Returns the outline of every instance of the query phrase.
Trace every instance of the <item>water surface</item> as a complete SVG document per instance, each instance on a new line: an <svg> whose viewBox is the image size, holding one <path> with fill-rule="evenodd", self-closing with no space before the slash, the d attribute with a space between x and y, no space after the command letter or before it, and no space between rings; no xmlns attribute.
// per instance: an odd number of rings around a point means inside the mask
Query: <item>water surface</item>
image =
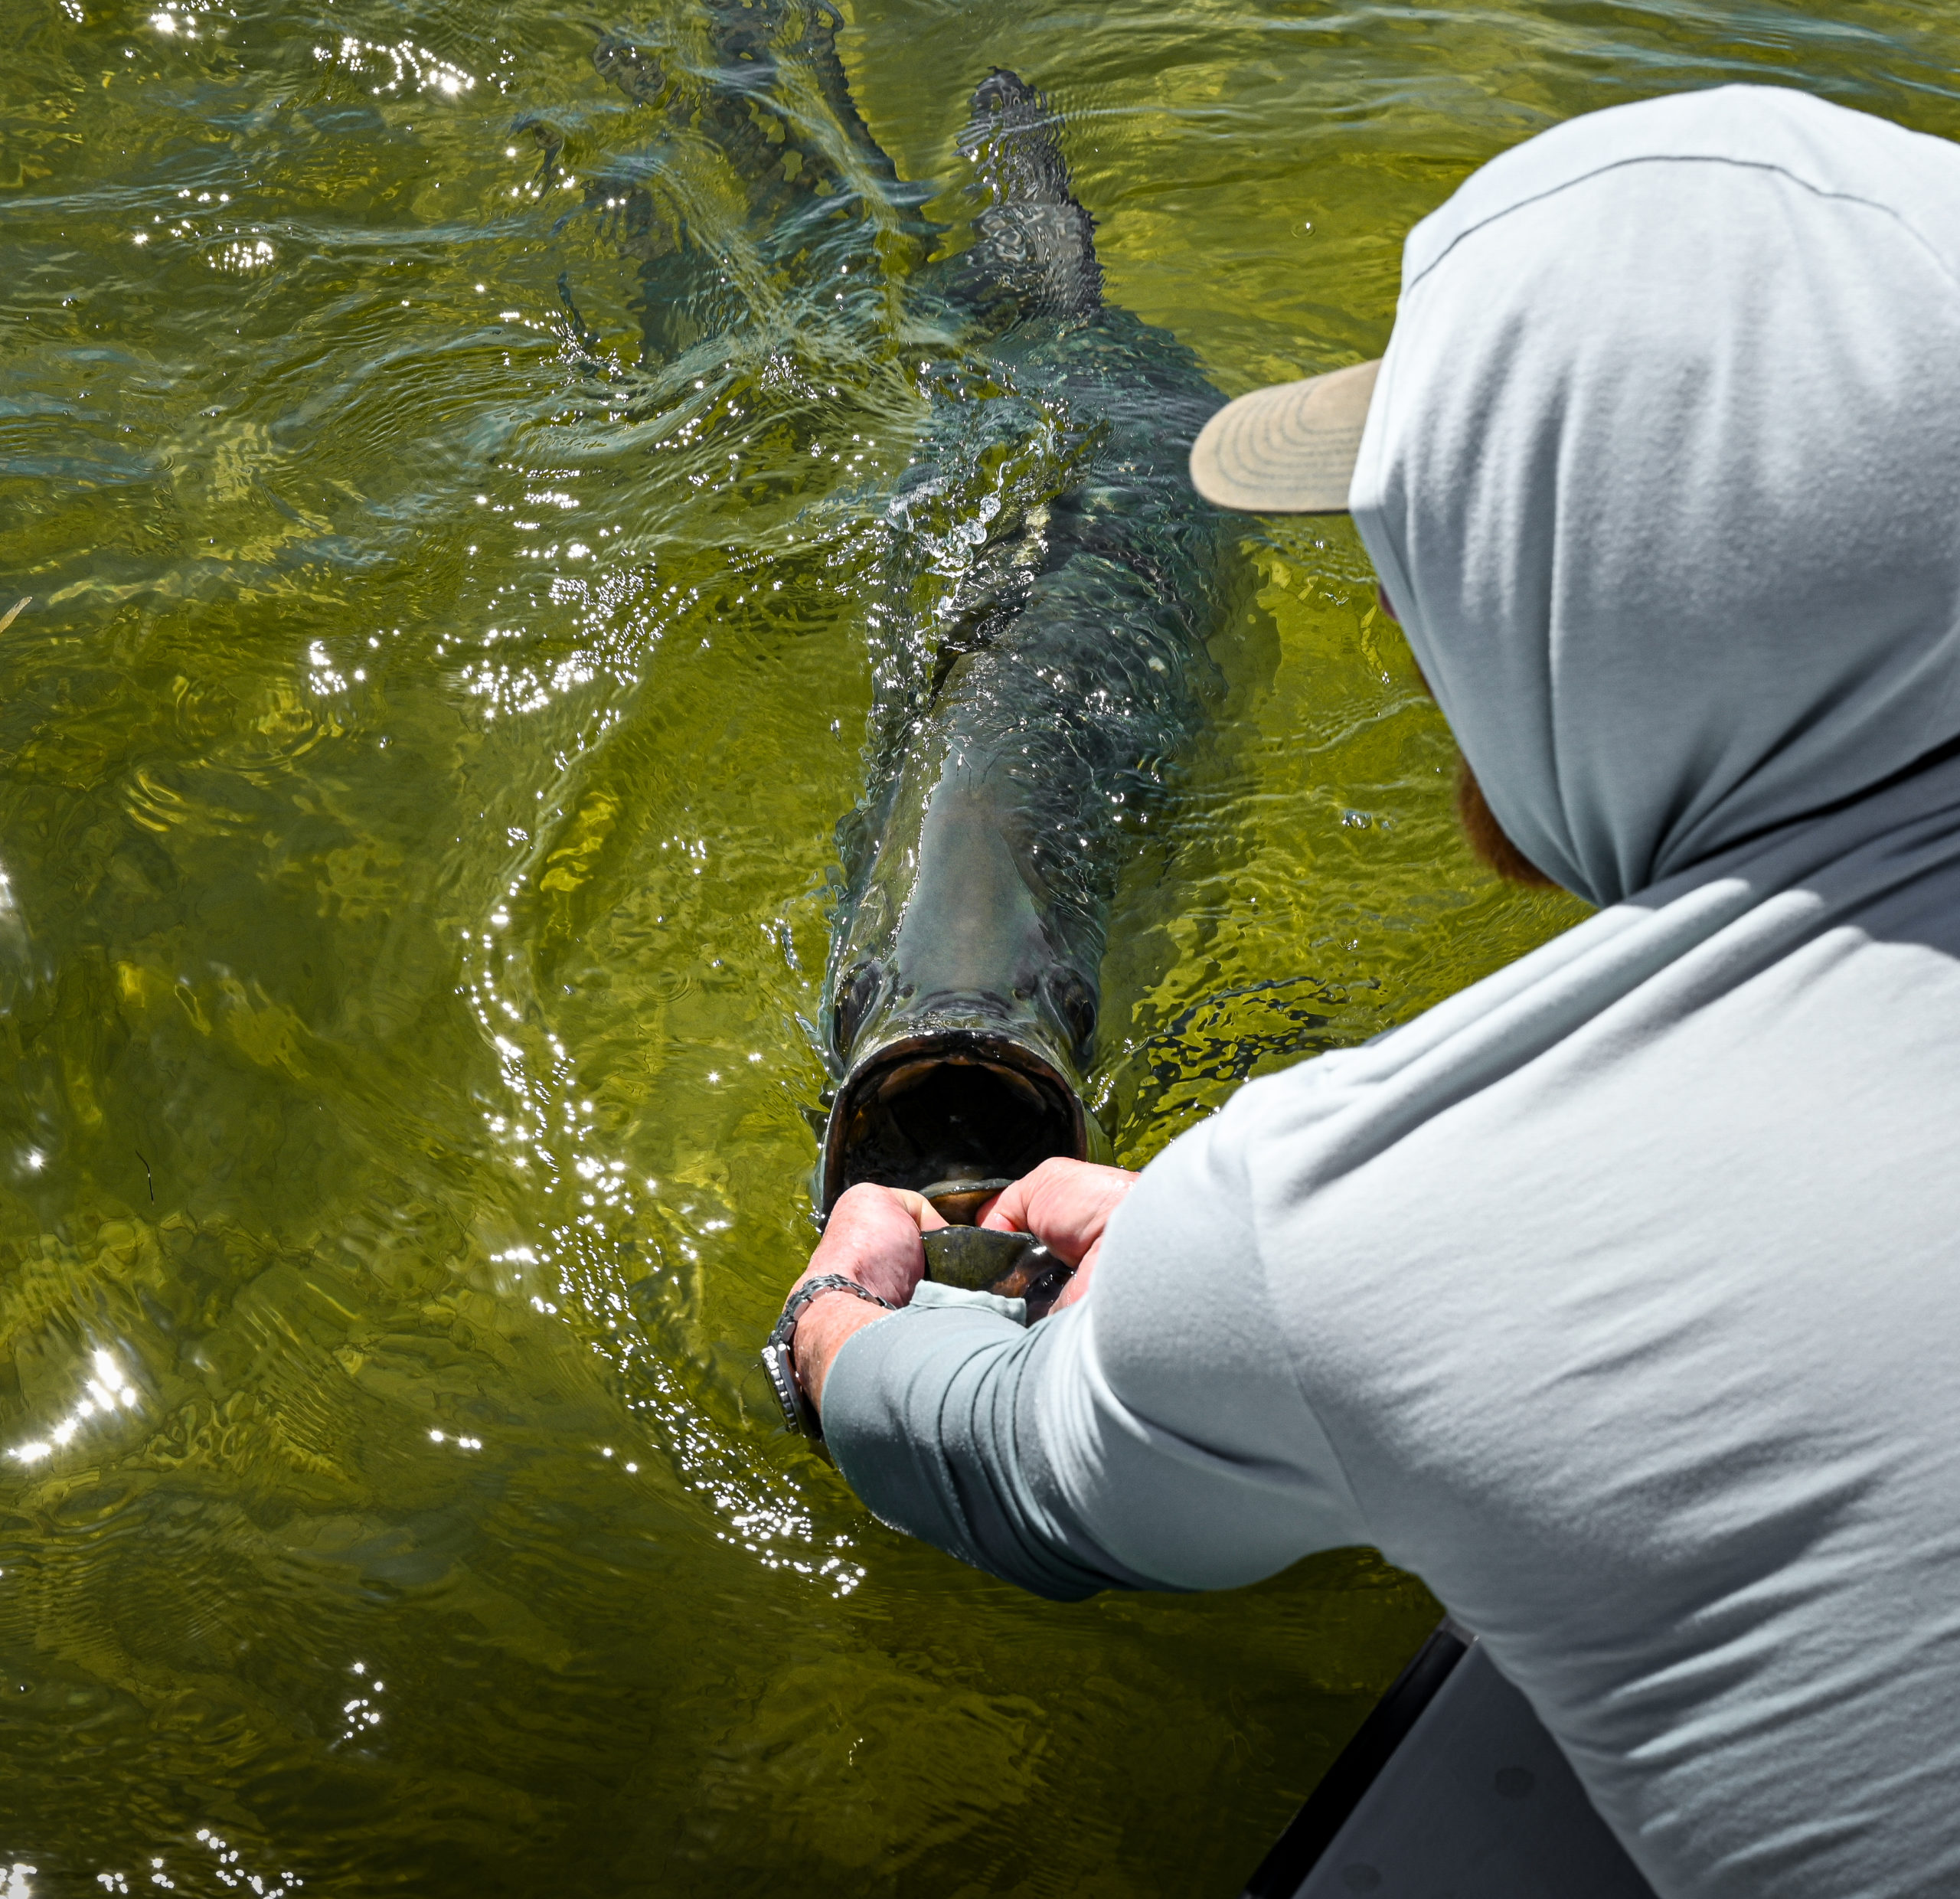
<svg viewBox="0 0 1960 1899"><path fill-rule="evenodd" d="M636 233L589 185L660 175L701 229L736 228L711 164L655 151L648 116L593 70L598 31L685 30L685 7L616 15L539 2L0 0L0 608L31 595L0 655L0 1891L349 1894L1229 1894L1426 1629L1435 1606L1368 1553L1340 1552L1230 1597L1040 1605L881 1530L816 1455L779 1431L752 1352L805 1252L833 825L861 790L885 495L929 417L899 335L750 283L762 312L739 348L676 333L647 361ZM1116 5L860 0L841 41L865 119L956 234L963 99L991 64L1012 65L1054 94L1115 299L1181 336L1226 393L1377 354L1389 332L1403 233L1481 159L1575 111L1733 77L1805 85L1927 130L1960 134L1960 31L1932 8L1872 5ZM1174 818L1129 867L1108 965L1096 1093L1124 1159L1144 1159L1243 1079L1397 1022L1572 922L1576 905L1504 891L1468 863L1449 818L1450 751L1345 521L1245 526L1214 734L1184 765Z"/></svg>

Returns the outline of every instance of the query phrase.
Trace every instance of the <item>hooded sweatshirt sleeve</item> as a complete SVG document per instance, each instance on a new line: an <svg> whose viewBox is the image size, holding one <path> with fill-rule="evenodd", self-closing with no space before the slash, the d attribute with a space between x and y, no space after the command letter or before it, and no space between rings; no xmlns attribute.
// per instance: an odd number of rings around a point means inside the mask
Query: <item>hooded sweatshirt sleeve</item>
<svg viewBox="0 0 1960 1899"><path fill-rule="evenodd" d="M1304 1396L1280 1335L1236 1168L1207 1123L1152 1163L1112 1218L1089 1295L1031 1329L987 1311L950 1306L904 1311L854 1333L834 1360L823 1397L825 1435L840 1469L869 1507L886 1522L1044 1597L1075 1600L1106 1587L1192 1590L1237 1586L1276 1572L1308 1552L1365 1540L1357 1510L1328 1440Z"/></svg>

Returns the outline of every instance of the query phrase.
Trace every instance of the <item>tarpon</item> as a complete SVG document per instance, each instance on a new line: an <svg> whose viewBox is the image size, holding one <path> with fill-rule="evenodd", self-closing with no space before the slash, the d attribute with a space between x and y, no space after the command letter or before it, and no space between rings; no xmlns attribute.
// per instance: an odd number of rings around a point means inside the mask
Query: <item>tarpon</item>
<svg viewBox="0 0 1960 1899"><path fill-rule="evenodd" d="M906 626L878 670L866 797L838 828L842 871L822 1021L835 1077L814 1190L819 1214L858 1181L936 1190L949 1212L970 1218L982 1183L1014 1178L1051 1155L1087 1158L1107 1149L1083 1095L1099 1023L1099 972L1117 876L1161 806L1168 766L1202 722L1223 544L1219 521L1192 492L1184 471L1191 438L1222 399L1174 338L1106 301L1090 215L1074 194L1057 117L1039 93L1001 70L978 84L960 142L979 199L970 247L936 263L925 253L938 231L917 216L930 188L905 185L857 113L836 56L828 7L709 5L690 89L656 49L603 41L599 69L697 135L721 141L756 186L750 241L848 280L855 262L900 259L906 319L949 339L929 371L943 389L919 457L888 501L893 551L883 618ZM991 518L963 524L973 551L951 587L921 568L920 521L947 492L1032 432L1046 439L1041 483L996 485ZM653 339L664 289L714 270L714 250L669 231L642 272Z"/></svg>

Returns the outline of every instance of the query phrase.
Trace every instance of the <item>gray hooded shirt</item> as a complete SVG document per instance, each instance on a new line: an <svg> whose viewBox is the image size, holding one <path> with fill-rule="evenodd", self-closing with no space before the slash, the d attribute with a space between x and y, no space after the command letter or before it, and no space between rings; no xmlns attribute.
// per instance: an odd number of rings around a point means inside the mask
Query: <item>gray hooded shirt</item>
<svg viewBox="0 0 1960 1899"><path fill-rule="evenodd" d="M1324 1547L1369 1541L1423 1577L1525 1693L1662 1899L1873 1899L1960 1892L1960 151L1790 91L1733 87L1616 109L1566 124L1494 161L1410 235L1397 317L1351 493L1357 523L1498 820L1534 862L1604 908L1567 935L1383 1038L1255 1083L1152 1162L1114 1218L1089 1296L1037 1328L956 1306L904 1312L856 1334L831 1371L825 1425L841 1469L881 1517L1044 1593L1243 1584Z"/></svg>

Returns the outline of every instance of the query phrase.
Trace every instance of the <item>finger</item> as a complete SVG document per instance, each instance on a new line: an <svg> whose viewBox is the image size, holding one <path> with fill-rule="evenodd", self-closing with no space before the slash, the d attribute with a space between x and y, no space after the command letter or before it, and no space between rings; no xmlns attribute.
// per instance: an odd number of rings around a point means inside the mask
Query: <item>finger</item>
<svg viewBox="0 0 1960 1899"><path fill-rule="evenodd" d="M1099 1238L1112 1212L1129 1191L1137 1176L1129 1170L1054 1157L1007 1188L982 1210L981 1224L995 1230L1031 1231L1065 1260L1076 1261Z"/></svg>
<svg viewBox="0 0 1960 1899"><path fill-rule="evenodd" d="M887 1189L898 1200L922 1233L944 1228L949 1224L923 1195L910 1189Z"/></svg>
<svg viewBox="0 0 1960 1899"><path fill-rule="evenodd" d="M1053 1156L982 1204L975 1223L1001 1231L1034 1231L1047 1240L1035 1221L1047 1217L1072 1197L1073 1186L1080 1178L1099 1172L1088 1164Z"/></svg>
<svg viewBox="0 0 1960 1899"><path fill-rule="evenodd" d="M975 1225L998 1231L1018 1231L1025 1230L1021 1223L1024 1217L1027 1198L1026 1181L1016 1182L981 1204L976 1215Z"/></svg>
<svg viewBox="0 0 1960 1899"><path fill-rule="evenodd" d="M900 1219L914 1231L929 1230L931 1224L944 1224L929 1203L915 1191L861 1182L848 1188L836 1201L825 1223L826 1237L834 1231L845 1235L877 1231Z"/></svg>

